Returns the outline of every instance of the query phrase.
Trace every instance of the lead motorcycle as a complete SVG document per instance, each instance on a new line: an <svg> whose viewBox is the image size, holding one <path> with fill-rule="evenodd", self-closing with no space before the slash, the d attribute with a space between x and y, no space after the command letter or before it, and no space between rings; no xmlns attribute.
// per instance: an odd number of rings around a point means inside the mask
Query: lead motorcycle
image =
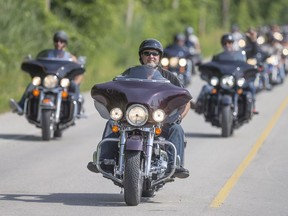
<svg viewBox="0 0 288 216"><path fill-rule="evenodd" d="M24 61L21 66L22 70L30 74L32 81L33 88L28 94L25 100L24 109L24 113L28 121L42 130L42 136L43 140L49 140L54 137L62 137L62 131L70 126L74 125L78 109L81 109L82 103L76 97L73 84L73 80L76 75L82 74L85 72L84 61L77 63L74 62L70 59L60 57L65 55L65 51L55 50L43 50L37 55L35 59L29 59Z"/></svg>
<svg viewBox="0 0 288 216"><path fill-rule="evenodd" d="M201 73L201 78L207 82L206 88L206 92L203 98L202 112L204 115L206 121L211 123L214 126L221 128L221 133L223 137L228 137L232 135L234 130L238 128L245 123L252 119L253 113L253 101L251 92L249 89L249 82L255 79L255 77L258 72L257 67L248 64L244 61L235 61L232 57L224 53L217 56L219 57L217 61L212 61L199 66L199 70Z"/></svg>
<svg viewBox="0 0 288 216"><path fill-rule="evenodd" d="M94 153L93 158L93 162L104 177L112 180L114 184L124 189L124 198L127 205L131 206L135 206L139 204L142 197L150 197L166 183L174 180L172 177L179 162L174 144L161 137L162 128L163 124L176 120L176 114L179 107L183 106L190 101L191 97L190 93L186 89L178 87L170 83L170 81L164 78L158 70L148 66L136 66L126 70L121 76L117 76L114 80L106 83L97 84L92 88L91 95L94 100L95 106L102 117L106 119L113 119L112 131L120 135L116 138L105 138L98 143L97 149ZM107 145L112 142L116 143L117 149L114 159L108 159L100 160L101 150L103 145ZM174 156L170 169L167 166L168 161L167 152L167 148L171 149ZM104 169L102 165L107 165L111 167L110 171Z"/></svg>

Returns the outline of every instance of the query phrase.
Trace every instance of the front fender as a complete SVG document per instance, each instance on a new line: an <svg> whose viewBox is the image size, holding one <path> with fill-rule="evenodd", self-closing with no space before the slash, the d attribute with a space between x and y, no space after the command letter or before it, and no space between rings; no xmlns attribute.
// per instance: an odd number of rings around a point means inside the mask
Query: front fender
<svg viewBox="0 0 288 216"><path fill-rule="evenodd" d="M129 137L128 137L126 141L125 148L127 150L138 151L142 151L143 149L143 140L142 136L134 135Z"/></svg>
<svg viewBox="0 0 288 216"><path fill-rule="evenodd" d="M226 105L230 105L234 102L232 102L232 97L228 95L223 95L221 99L221 105L228 106Z"/></svg>

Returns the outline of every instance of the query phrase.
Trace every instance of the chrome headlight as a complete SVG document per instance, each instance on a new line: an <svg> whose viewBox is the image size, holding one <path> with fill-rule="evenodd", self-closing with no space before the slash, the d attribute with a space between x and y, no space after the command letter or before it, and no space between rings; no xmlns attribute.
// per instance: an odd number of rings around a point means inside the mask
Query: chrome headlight
<svg viewBox="0 0 288 216"><path fill-rule="evenodd" d="M153 120L159 123L163 121L165 117L165 113L162 109L158 109L154 111L152 115Z"/></svg>
<svg viewBox="0 0 288 216"><path fill-rule="evenodd" d="M237 85L240 87L242 87L243 86L245 82L245 78L241 77L243 78L239 78L237 81Z"/></svg>
<svg viewBox="0 0 288 216"><path fill-rule="evenodd" d="M176 57L172 57L171 59L170 57L170 66L175 67L179 66L178 65L178 61L180 60Z"/></svg>
<svg viewBox="0 0 288 216"><path fill-rule="evenodd" d="M47 75L44 79L43 85L47 88L55 88L57 85L58 84L58 80L57 76L53 75Z"/></svg>
<svg viewBox="0 0 288 216"><path fill-rule="evenodd" d="M161 62L162 66L166 67L167 66L169 65L169 59L167 58L162 58Z"/></svg>
<svg viewBox="0 0 288 216"><path fill-rule="evenodd" d="M41 78L37 76L35 77L33 77L32 82L33 85L35 86L39 86L41 83Z"/></svg>
<svg viewBox="0 0 288 216"><path fill-rule="evenodd" d="M145 124L147 122L148 118L148 110L142 105L136 104L129 107L126 112L126 118L129 123L130 124L134 126L141 126Z"/></svg>
<svg viewBox="0 0 288 216"><path fill-rule="evenodd" d="M233 87L235 82L235 80L233 76L229 75L225 76L223 76L221 80L221 87L225 89L229 89Z"/></svg>
<svg viewBox="0 0 288 216"><path fill-rule="evenodd" d="M60 83L61 87L65 88L69 86L70 84L70 80L68 78L64 78L62 79L61 79Z"/></svg>
<svg viewBox="0 0 288 216"><path fill-rule="evenodd" d="M182 67L185 67L187 63L187 60L185 58L181 58L179 61L179 65Z"/></svg>
<svg viewBox="0 0 288 216"><path fill-rule="evenodd" d="M110 115L111 119L115 120L113 121L118 121L123 117L123 113L121 109L119 108L114 108L110 111Z"/></svg>
<svg viewBox="0 0 288 216"><path fill-rule="evenodd" d="M219 82L219 79L216 77L212 77L210 80L210 84L213 86L217 86Z"/></svg>

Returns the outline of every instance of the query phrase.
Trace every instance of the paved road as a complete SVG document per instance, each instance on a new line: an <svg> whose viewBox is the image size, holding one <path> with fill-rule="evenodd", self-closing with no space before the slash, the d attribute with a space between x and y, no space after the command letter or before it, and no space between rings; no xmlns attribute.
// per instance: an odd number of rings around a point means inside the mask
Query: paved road
<svg viewBox="0 0 288 216"><path fill-rule="evenodd" d="M148 214L159 215L214 215L218 216L237 215L246 216L257 215L288 215L288 168L288 147L287 128L288 110L287 106L288 90L288 82L283 85L276 87L273 91L260 93L257 97L257 107L260 112L252 121L235 131L234 136L230 138L222 138L218 129L205 122L203 117L191 111L183 123L188 142L186 150L185 164L191 174L188 179L178 179L174 182L168 184L151 199L143 199L141 204L136 207L127 207L123 201L121 190L110 181L88 171L85 166L92 158L92 154L100 138L105 122L96 112L89 94L85 94L86 100L85 106L87 118L77 121L76 125L65 131L62 138L46 142L42 141L40 130L29 124L24 118L11 113L0 114L0 214L4 216L66 216L107 215L111 216L128 215L144 215ZM203 83L196 75L190 89L192 95L196 98Z"/></svg>

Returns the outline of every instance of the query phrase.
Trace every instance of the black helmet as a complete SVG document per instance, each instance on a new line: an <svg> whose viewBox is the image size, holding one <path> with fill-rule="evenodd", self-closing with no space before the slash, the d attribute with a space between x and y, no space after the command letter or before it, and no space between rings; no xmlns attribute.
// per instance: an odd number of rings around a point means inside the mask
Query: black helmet
<svg viewBox="0 0 288 216"><path fill-rule="evenodd" d="M230 34L224 34L221 38L221 45L223 46L228 42L232 42L233 44L234 41L233 36Z"/></svg>
<svg viewBox="0 0 288 216"><path fill-rule="evenodd" d="M59 31L55 33L53 37L53 41L55 42L59 40L64 41L67 45L68 41L68 34L67 36L66 32L63 31Z"/></svg>
<svg viewBox="0 0 288 216"><path fill-rule="evenodd" d="M186 26L185 33L186 35L190 35L194 34L194 30L193 27L189 26L187 28Z"/></svg>
<svg viewBox="0 0 288 216"><path fill-rule="evenodd" d="M177 33L174 37L174 42L183 41L185 41L185 35L181 33Z"/></svg>
<svg viewBox="0 0 288 216"><path fill-rule="evenodd" d="M141 58L141 55L142 51L149 49L153 49L159 51L160 55L160 59L162 57L163 51L163 47L162 45L158 40L154 39L147 39L145 40L140 44L138 53L140 58Z"/></svg>

